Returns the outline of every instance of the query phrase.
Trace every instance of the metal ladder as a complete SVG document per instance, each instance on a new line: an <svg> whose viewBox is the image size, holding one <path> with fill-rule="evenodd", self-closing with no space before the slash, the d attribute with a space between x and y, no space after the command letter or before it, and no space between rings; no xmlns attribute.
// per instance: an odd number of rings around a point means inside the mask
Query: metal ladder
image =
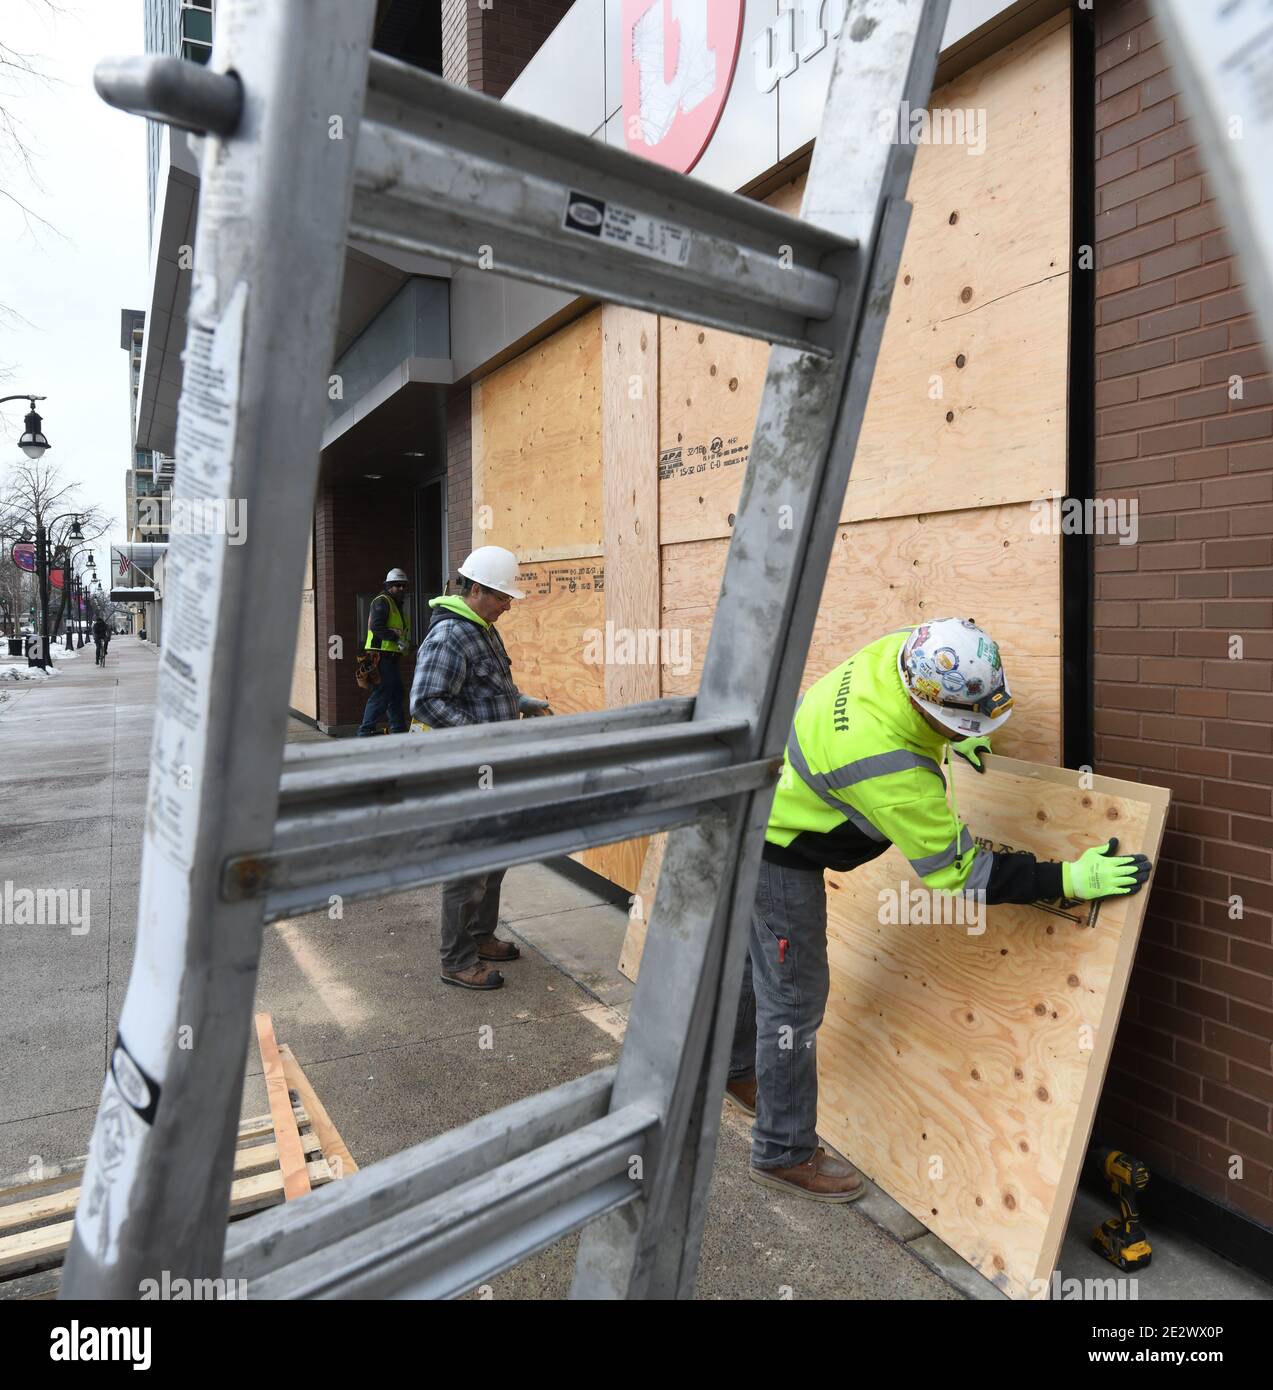
<svg viewBox="0 0 1273 1390"><path fill-rule="evenodd" d="M172 540L134 966L98 1114L62 1291L68 1297L134 1298L145 1276L247 1278L252 1297L444 1296L458 1294L584 1225L572 1292L575 1297L687 1297L692 1295L760 851L906 230L912 146L881 140L877 113L926 106L949 0L854 0L843 27L800 220L712 188L369 51L373 0L222 0L211 68L150 57L99 66L97 87L110 103L206 133L174 497L246 501L249 543L178 533ZM284 748L290 674L261 605L301 588L346 237L475 264L490 247L495 271L774 342L699 695L595 713L374 741ZM369 897L673 828L620 1063L501 1110L230 1229L227 1202L263 922L328 906L330 895ZM582 194L596 213L591 234L565 227ZM494 769L493 787L478 789L481 765Z"/></svg>

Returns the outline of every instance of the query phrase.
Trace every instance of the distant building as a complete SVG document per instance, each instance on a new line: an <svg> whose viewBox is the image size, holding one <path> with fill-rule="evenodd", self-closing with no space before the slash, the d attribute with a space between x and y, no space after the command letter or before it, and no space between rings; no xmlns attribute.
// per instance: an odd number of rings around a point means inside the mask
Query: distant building
<svg viewBox="0 0 1273 1390"><path fill-rule="evenodd" d="M127 539L131 542L166 542L168 538L168 518L163 495L172 483L172 460L149 449L134 446L130 466L126 471L125 524ZM121 311L121 347L129 353L130 413L130 442L136 438L137 407L145 324L145 312L125 309Z"/></svg>

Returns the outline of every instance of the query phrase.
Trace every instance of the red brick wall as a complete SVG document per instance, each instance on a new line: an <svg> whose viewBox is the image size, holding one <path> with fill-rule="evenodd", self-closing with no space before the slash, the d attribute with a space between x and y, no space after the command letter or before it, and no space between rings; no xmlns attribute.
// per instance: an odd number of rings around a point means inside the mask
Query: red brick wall
<svg viewBox="0 0 1273 1390"><path fill-rule="evenodd" d="M574 0L491 0L485 8L476 0L443 0L443 71L448 80L498 98L503 95L568 10Z"/></svg>
<svg viewBox="0 0 1273 1390"><path fill-rule="evenodd" d="M397 565L410 572L414 554L414 529L411 490L368 482L365 486L321 489L315 511L315 567L316 611L320 625L316 638L319 722L328 729L350 730L360 724L367 696L355 683L354 666L365 639L365 630L357 626L357 593L379 592L388 569ZM329 638L335 633L343 639L343 658L336 660L329 658ZM414 669L414 655L409 653L400 658L405 682L409 685ZM420 617L413 613L413 652L419 637Z"/></svg>
<svg viewBox="0 0 1273 1390"><path fill-rule="evenodd" d="M1097 6L1097 185L1096 474L1098 495L1138 499L1139 541L1124 547L1112 536L1095 537L1095 724L1097 771L1171 787L1174 805L1101 1108L1100 1131L1180 1182L1273 1227L1273 1061L1273 409L1273 381L1192 139L1187 115L1143 0L1114 0ZM1228 1177L1232 1155L1242 1156L1244 1177ZM1230 399L1230 378L1242 378L1242 399ZM1229 659L1233 636L1242 638L1242 659ZM1233 895L1242 898L1242 916L1230 915Z"/></svg>

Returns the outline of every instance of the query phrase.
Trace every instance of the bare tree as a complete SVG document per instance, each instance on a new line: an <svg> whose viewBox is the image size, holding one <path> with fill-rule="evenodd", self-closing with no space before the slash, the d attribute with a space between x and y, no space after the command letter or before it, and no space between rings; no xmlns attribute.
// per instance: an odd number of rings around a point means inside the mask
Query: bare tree
<svg viewBox="0 0 1273 1390"><path fill-rule="evenodd" d="M71 532L77 519L85 541L95 541L106 535L114 523L112 518L93 506L78 506L78 484L63 483L58 466L41 460L23 459L12 465L0 493L0 530L16 534L23 528L45 528L47 569L57 568L56 557L69 545ZM51 610L48 581L39 582L39 612L49 615L48 637L55 634L65 611L68 595L65 577L55 613Z"/></svg>
<svg viewBox="0 0 1273 1390"><path fill-rule="evenodd" d="M29 233L45 232L60 237L58 229L32 207L33 196L45 193L36 166L35 151L27 125L19 114L21 97L33 85L51 86L58 81L44 68L36 55L23 51L5 40L4 33L0 31L0 198L18 208ZM0 303L0 330L32 325L11 306ZM26 0L27 5L54 15L62 14L62 7L53 0ZM6 0L4 21L13 22L12 0ZM12 370L0 363L0 381L12 377Z"/></svg>
<svg viewBox="0 0 1273 1390"><path fill-rule="evenodd" d="M42 193L43 189L35 163L34 152L26 124L18 114L18 105L23 89L35 84L50 86L57 80L41 67L36 55L22 51L10 44L0 34L0 195L20 210L29 228L35 223L49 231L57 231L51 223L31 207L30 203L14 191L15 173L36 191ZM53 0L27 0L28 6L35 6L55 15L63 11Z"/></svg>

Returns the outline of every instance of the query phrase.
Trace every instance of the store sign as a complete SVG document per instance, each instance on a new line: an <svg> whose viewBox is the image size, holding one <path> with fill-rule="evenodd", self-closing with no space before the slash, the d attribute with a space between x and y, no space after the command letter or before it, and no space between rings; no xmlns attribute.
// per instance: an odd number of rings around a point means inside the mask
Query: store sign
<svg viewBox="0 0 1273 1390"><path fill-rule="evenodd" d="M756 88L763 93L771 92L780 80L793 74L801 62L808 62L824 49L830 40L837 39L843 28L848 0L790 0L789 7L782 10L752 44Z"/></svg>
<svg viewBox="0 0 1273 1390"><path fill-rule="evenodd" d="M744 0L623 0L621 24L624 130L629 150L683 173L696 165L717 127L734 74L743 26Z"/></svg>

